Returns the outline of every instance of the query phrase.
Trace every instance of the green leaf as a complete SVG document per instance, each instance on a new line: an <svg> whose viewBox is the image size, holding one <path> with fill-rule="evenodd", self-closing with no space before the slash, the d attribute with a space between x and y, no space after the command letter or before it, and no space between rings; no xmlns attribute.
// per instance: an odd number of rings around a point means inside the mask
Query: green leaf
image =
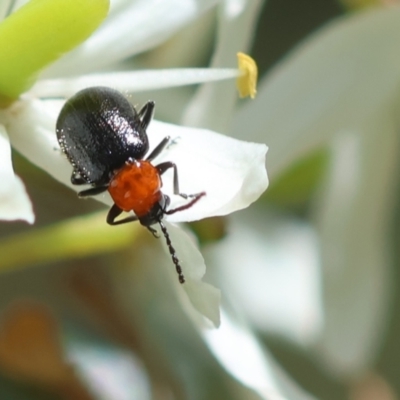
<svg viewBox="0 0 400 400"><path fill-rule="evenodd" d="M6 106L34 84L39 72L45 67L84 41L97 28L107 15L109 7L109 0L32 0L0 23L0 105Z"/></svg>

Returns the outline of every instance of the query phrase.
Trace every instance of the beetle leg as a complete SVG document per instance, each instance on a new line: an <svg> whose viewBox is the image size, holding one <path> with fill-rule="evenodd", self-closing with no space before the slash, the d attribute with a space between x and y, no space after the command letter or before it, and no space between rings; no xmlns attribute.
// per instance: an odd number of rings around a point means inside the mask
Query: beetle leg
<svg viewBox="0 0 400 400"><path fill-rule="evenodd" d="M138 114L139 118L141 122L142 129L146 129L150 123L153 117L154 113L155 105L154 101L148 101L140 110Z"/></svg>
<svg viewBox="0 0 400 400"><path fill-rule="evenodd" d="M180 193L179 188L178 172L176 164L172 162L164 162L157 165L156 168L158 171L160 175L161 175L168 170L168 169L173 168L173 193L182 197L185 199L195 197L197 196L194 194L190 194Z"/></svg>
<svg viewBox="0 0 400 400"><path fill-rule="evenodd" d="M202 192L194 194L190 194L180 193L179 188L178 173L176 164L172 162L163 162L156 166L156 168L160 175L161 175L166 171L171 168L173 168L174 172L173 182L174 194L182 197L185 199L192 198L193 200L188 203L184 205L171 210L164 210L165 214L169 215L179 211L185 210L191 207L202 197L206 195L206 193Z"/></svg>
<svg viewBox="0 0 400 400"><path fill-rule="evenodd" d="M96 195L102 193L107 190L108 186L97 186L99 187L94 187L78 192L78 196L82 198L83 197L87 197Z"/></svg>
<svg viewBox="0 0 400 400"><path fill-rule="evenodd" d="M179 136L174 137L176 138L171 139L166 148L167 150L171 147L177 144L178 144L181 139L181 137Z"/></svg>
<svg viewBox="0 0 400 400"><path fill-rule="evenodd" d="M160 238L160 237L156 229L152 228L151 226L147 226L147 229L152 233L153 237L158 238L156 239Z"/></svg>
<svg viewBox="0 0 400 400"><path fill-rule="evenodd" d="M196 203L200 200L200 198L206 195L206 192L200 192L200 193L189 195L192 199L190 202L174 209L168 210L164 210L164 213L168 215L174 214L174 213L182 211L190 208Z"/></svg>
<svg viewBox="0 0 400 400"><path fill-rule="evenodd" d="M126 218L116 221L115 220L123 211L115 204L114 204L109 211L107 217L107 223L110 225L117 225L126 223L136 221L138 220L138 216L132 215Z"/></svg>
<svg viewBox="0 0 400 400"><path fill-rule="evenodd" d="M157 145L146 159L146 161L151 161L159 155L164 149L168 144L170 141L170 136L167 136Z"/></svg>

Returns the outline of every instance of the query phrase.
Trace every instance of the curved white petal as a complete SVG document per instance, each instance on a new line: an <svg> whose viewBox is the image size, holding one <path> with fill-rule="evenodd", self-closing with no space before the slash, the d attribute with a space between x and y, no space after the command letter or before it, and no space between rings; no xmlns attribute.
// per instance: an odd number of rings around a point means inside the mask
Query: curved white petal
<svg viewBox="0 0 400 400"><path fill-rule="evenodd" d="M238 69L221 69L202 68L174 69L164 69L137 71L120 72L82 75L78 77L40 80L33 86L28 93L34 97L56 97L67 98L73 95L80 90L94 86L108 86L125 93L126 92L139 93L137 92L145 91L197 84L207 82L236 78L239 73Z"/></svg>
<svg viewBox="0 0 400 400"><path fill-rule="evenodd" d="M23 183L20 178L15 175L13 170L11 156L11 150L9 140L4 126L0 124L0 209L0 219L5 220L23 220L31 224L33 223L35 218L30 200L27 194Z"/></svg>
<svg viewBox="0 0 400 400"><path fill-rule="evenodd" d="M63 336L63 345L67 352L67 358L70 364L72 364L79 377L90 390L93 396L99 399L127 400L131 399L152 400L149 378L146 373L142 360L141 360L125 348L120 348L110 344L87 339L83 334L74 327L73 333L69 332Z"/></svg>
<svg viewBox="0 0 400 400"><path fill-rule="evenodd" d="M217 2L217 0L138 0L134 1L126 1L112 8L110 14L97 31L82 45L69 53L46 70L45 77L78 74L98 70L151 48L165 41L181 28L200 15Z"/></svg>
<svg viewBox="0 0 400 400"><path fill-rule="evenodd" d="M207 130L177 126L155 121L150 126L148 130L153 146L169 135L177 141L176 145L171 146L169 150L162 154L161 160L171 159L178 165L180 190L185 193L196 193L206 191L206 196L190 209L167 217L171 221L188 221L216 215L224 215L246 207L253 202L264 192L268 185L268 179L265 167L265 155L268 148L264 145L239 141ZM172 181L172 174L165 173L166 177L164 185L165 191L171 193ZM166 180L169 175L170 181Z"/></svg>
<svg viewBox="0 0 400 400"><path fill-rule="evenodd" d="M389 8L370 11L343 18L322 29L302 44L265 77L259 88L257 100L244 106L234 120L233 129L234 137L257 141L265 141L273 151L268 160L269 173L275 175L280 173L295 160L330 140L332 136L341 130L356 128L365 122L371 112L388 99L394 99L398 94L397 88L400 82L400 53L397 46L400 41L400 8Z"/></svg>
<svg viewBox="0 0 400 400"><path fill-rule="evenodd" d="M109 269L110 281L114 291L116 304L136 334L140 335L141 343L149 345L150 349L162 345L163 352L157 353L162 365L164 355L170 362L169 367L187 387L186 393L191 399L191 392L202 398L209 398L210 394L216 393L215 398L230 398L234 392L238 399L260 400L311 400L311 398L293 383L265 351L250 331L224 316L223 323L219 329L207 330L193 323L197 318L192 311L185 314L180 306L184 293L179 283L171 261L167 262L167 258L156 240L149 236L139 238L135 243L129 258L123 258L130 265L111 265ZM198 376L199 368L204 369L212 376L220 377L208 387L208 383L191 378ZM202 296L209 295L206 290ZM180 243L184 249L186 243ZM168 229L176 229L168 225ZM189 258L196 257L193 253ZM184 306L188 304L187 297ZM208 301L206 296L203 301Z"/></svg>
<svg viewBox="0 0 400 400"><path fill-rule="evenodd" d="M210 67L216 68L218 67L237 66L236 53L240 51L246 51L252 38L253 33L262 3L262 0L252 0L248 1L236 0L226 0L219 7L217 40L214 54ZM206 127L224 133L228 131L231 127L233 111L237 100L237 90L235 85L231 82L222 82L217 85L213 84L206 84L201 86L189 104L182 121L184 125Z"/></svg>
<svg viewBox="0 0 400 400"><path fill-rule="evenodd" d="M242 142L210 131L184 127L153 121L148 129L152 149L168 135L177 142L155 160L156 164L162 160L171 160L178 165L180 190L184 193L191 194L205 191L206 195L193 208L168 216L169 221L190 221L214 215L224 215L246 207L260 196L269 184L265 167L265 154L267 150L266 145ZM62 101L49 101L25 100L15 105L9 112L8 128L13 146L31 161L65 184L71 187L70 178L72 167L60 151L55 134L55 123ZM185 203L181 197L173 195L172 170L163 175L163 191L173 197L172 206ZM112 204L108 195L101 195L96 198L108 204ZM75 186L76 191L83 189Z"/></svg>
<svg viewBox="0 0 400 400"><path fill-rule="evenodd" d="M129 263L132 268L117 268L110 271L112 278L118 289L125 298L127 304L134 302L136 296L142 296L141 290L157 290L157 295L165 300L165 304L168 308L170 303L178 303L180 306L176 312L181 314L183 309L194 323L204 327L204 315L215 327L219 326L220 291L214 287L202 281L206 269L203 258L193 239L181 229L171 224L165 223L166 227L177 257L181 266L185 281L184 285L179 283L178 276L162 233L158 230L160 239L156 239L145 233L133 245L132 259ZM139 285L144 289L138 289Z"/></svg>
<svg viewBox="0 0 400 400"><path fill-rule="evenodd" d="M207 264L213 273L214 281L229 297L236 307L243 311L253 325L259 330L272 335L280 335L302 346L312 344L321 332L323 324L322 289L318 244L315 233L310 226L297 219L285 217L278 213L254 207L233 215L229 218L229 232L223 240L215 244L206 246L203 251Z"/></svg>
<svg viewBox="0 0 400 400"><path fill-rule="evenodd" d="M10 0L3 0L0 4L0 21L4 19L11 11L12 13L13 6L13 2Z"/></svg>
<svg viewBox="0 0 400 400"><path fill-rule="evenodd" d="M7 110L7 126L12 146L33 163L43 169L58 180L70 186L71 166L61 151L58 144L55 132L55 123L62 104L61 102L44 102L36 100L29 100L15 103L12 107Z"/></svg>
<svg viewBox="0 0 400 400"><path fill-rule="evenodd" d="M388 236L394 189L398 182L393 169L398 155L398 138L399 124L395 110L399 108L398 91L400 80L400 54L397 49L400 38L400 8L390 8L371 11L339 20L316 34L302 45L276 68L263 82L257 102L243 109L236 119L235 135L239 137L250 131L251 138L266 141L273 150L268 160L269 172L278 175L294 161L320 146L326 146L338 136L346 137L344 144L335 145L332 170L317 222L320 229L323 271L326 288L326 324L320 345L327 362L337 373L355 374L367 366L375 354L386 317L385 310L391 290L388 277Z"/></svg>
<svg viewBox="0 0 400 400"><path fill-rule="evenodd" d="M222 323L220 329L214 330L204 331L203 334L210 348L221 363L233 377L252 389L264 400L313 400L315 398L305 392L293 382L277 364L270 354L263 348L255 336L244 326L231 319L224 313L222 313Z"/></svg>
<svg viewBox="0 0 400 400"><path fill-rule="evenodd" d="M344 132L335 143L330 174L325 186L324 194L317 208L317 222L321 237L321 246L324 272L325 324L324 330L317 347L327 363L337 374L346 375L357 374L369 367L378 352L383 333L387 325L390 301L393 293L392 280L391 236L394 209L398 198L398 176L399 132L397 122L392 118L389 105L382 110L377 110L381 116L372 114L369 122L362 131Z"/></svg>
<svg viewBox="0 0 400 400"><path fill-rule="evenodd" d="M172 224L166 224L174 248L181 264L185 282L182 286L190 302L191 306L195 308L198 312L206 317L212 322L215 327L219 327L220 321L219 308L221 295L219 290L208 283L201 281L206 271L204 259L193 240L190 236L181 229ZM168 254L168 249L163 239L164 249ZM184 305L187 309L188 305L186 301ZM173 279L177 279L175 272Z"/></svg>

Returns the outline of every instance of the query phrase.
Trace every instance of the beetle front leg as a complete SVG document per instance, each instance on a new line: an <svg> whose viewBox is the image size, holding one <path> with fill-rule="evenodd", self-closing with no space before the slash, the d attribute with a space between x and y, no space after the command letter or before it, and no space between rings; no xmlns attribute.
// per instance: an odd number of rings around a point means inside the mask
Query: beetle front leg
<svg viewBox="0 0 400 400"><path fill-rule="evenodd" d="M171 137L167 136L158 144L146 159L146 161L151 161L159 155L164 149L168 144L170 142L170 138Z"/></svg>
<svg viewBox="0 0 400 400"><path fill-rule="evenodd" d="M109 211L107 217L107 223L110 225L118 225L130 222L133 222L138 220L138 216L132 215L123 219L116 221L115 220L123 211L115 204L114 204Z"/></svg>
<svg viewBox="0 0 400 400"><path fill-rule="evenodd" d="M171 210L164 210L165 214L170 215L175 213L181 211L185 210L191 207L202 197L206 195L206 193L202 192L194 194L190 194L180 193L179 188L178 173L176 164L172 162L164 162L156 166L156 167L160 175L161 175L166 171L172 167L174 171L173 182L174 194L182 197L185 199L193 199L188 203L184 205Z"/></svg>
<svg viewBox="0 0 400 400"><path fill-rule="evenodd" d="M78 196L81 198L92 196L105 192L107 190L108 186L97 186L99 187L94 187L78 192Z"/></svg>
<svg viewBox="0 0 400 400"><path fill-rule="evenodd" d="M198 196L196 195L181 193L180 192L179 187L178 172L176 164L172 162L163 162L156 166L156 168L160 175L161 175L168 170L168 169L173 168L173 193L182 197L185 199L190 198Z"/></svg>

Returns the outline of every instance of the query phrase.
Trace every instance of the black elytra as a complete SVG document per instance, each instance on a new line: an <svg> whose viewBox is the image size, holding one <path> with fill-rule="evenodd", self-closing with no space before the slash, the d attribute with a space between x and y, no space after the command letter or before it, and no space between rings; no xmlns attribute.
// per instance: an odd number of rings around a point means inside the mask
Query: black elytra
<svg viewBox="0 0 400 400"><path fill-rule="evenodd" d="M152 118L155 106L154 102L148 102L138 113L125 97L117 91L106 87L95 87L82 90L69 99L65 104L59 115L56 126L56 132L60 146L74 168L71 180L73 184L90 184L96 187L105 185L109 183L114 171L122 167L129 158L142 159L149 149L149 144L146 129Z"/></svg>
<svg viewBox="0 0 400 400"><path fill-rule="evenodd" d="M180 264L165 226L162 221L165 214L169 215L192 207L206 193L189 194L180 193L177 166L172 162L163 162L155 166L150 163L170 144L170 137L165 137L148 156L149 142L146 130L153 117L155 106L154 101L148 101L138 112L120 92L106 87L92 87L82 90L67 100L60 113L56 125L56 133L61 149L65 154L73 167L71 182L76 185L88 184L92 187L77 193L81 197L93 196L108 190L114 201L106 220L111 226L138 220L157 238L156 230L151 226L159 223L181 283L185 281ZM173 193L191 201L174 209L168 209L170 198L161 192L161 175L169 169L173 169ZM123 219L115 220L124 211L136 213Z"/></svg>

